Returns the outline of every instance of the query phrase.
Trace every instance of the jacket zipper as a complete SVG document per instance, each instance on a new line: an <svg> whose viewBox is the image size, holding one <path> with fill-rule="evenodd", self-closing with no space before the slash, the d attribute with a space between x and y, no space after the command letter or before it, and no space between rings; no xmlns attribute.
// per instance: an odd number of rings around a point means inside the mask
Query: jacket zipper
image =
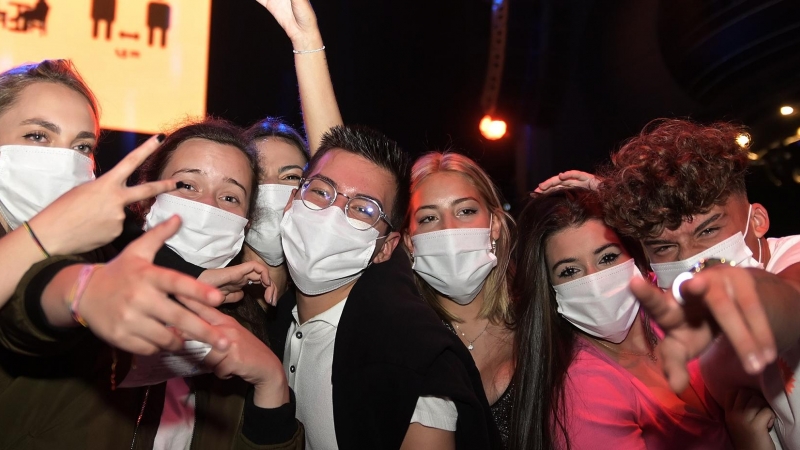
<svg viewBox="0 0 800 450"><path fill-rule="evenodd" d="M148 386L146 390L140 411L140 414L138 415L133 435L133 438L131 443L130 450L133 450L135 445L138 430L144 414L150 390L150 386Z"/></svg>

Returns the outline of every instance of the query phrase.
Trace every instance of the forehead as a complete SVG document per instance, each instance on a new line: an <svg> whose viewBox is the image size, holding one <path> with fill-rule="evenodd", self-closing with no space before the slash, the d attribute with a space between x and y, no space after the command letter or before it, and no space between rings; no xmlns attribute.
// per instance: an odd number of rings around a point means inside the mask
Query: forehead
<svg viewBox="0 0 800 450"><path fill-rule="evenodd" d="M484 200L480 192L467 176L458 172L448 171L444 171L431 174L427 176L420 182L416 185L412 195L412 204L448 203L454 200L469 197L471 197L483 203Z"/></svg>
<svg viewBox="0 0 800 450"><path fill-rule="evenodd" d="M305 166L306 160L302 152L294 145L279 137L268 137L256 140L255 145L259 158L260 165L265 168L273 166L278 167L288 165L297 165L301 167Z"/></svg>
<svg viewBox="0 0 800 450"><path fill-rule="evenodd" d="M171 176L176 170L189 169L198 169L212 177L223 178L233 178L247 187L251 183L253 175L248 158L236 147L199 138L192 138L178 145L161 173L162 178Z"/></svg>
<svg viewBox="0 0 800 450"><path fill-rule="evenodd" d="M619 238L614 231L598 219L589 219L582 225L565 228L550 236L545 243L546 260L550 262L570 257L581 259L591 257L596 249L608 243L620 244Z"/></svg>
<svg viewBox="0 0 800 450"><path fill-rule="evenodd" d="M377 199L383 203L384 208L388 209L394 200L394 193L397 188L397 183L393 175L387 170L359 155L340 149L332 149L320 158L313 170L308 176L323 175L335 181L338 186L338 190L348 195L357 194L368 195Z"/></svg>
<svg viewBox="0 0 800 450"><path fill-rule="evenodd" d="M49 82L36 82L23 88L13 103L0 117L5 122L9 122L8 125L17 125L20 121L32 118L40 118L54 123L65 130L95 131L99 126L95 115L88 100L81 94L61 84Z"/></svg>

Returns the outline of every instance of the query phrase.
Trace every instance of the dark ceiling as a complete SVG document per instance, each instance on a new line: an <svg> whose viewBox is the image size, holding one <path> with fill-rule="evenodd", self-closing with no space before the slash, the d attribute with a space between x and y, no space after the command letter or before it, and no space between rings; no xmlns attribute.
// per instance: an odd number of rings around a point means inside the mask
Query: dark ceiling
<svg viewBox="0 0 800 450"><path fill-rule="evenodd" d="M784 0L510 0L506 62L498 110L509 121L509 135L497 142L483 140L477 129L489 41L491 4L484 0L440 0L416 3L387 0L317 0L314 4L327 49L334 84L345 121L373 126L394 138L414 154L450 146L464 152L486 167L514 206L526 198L525 191L554 173L572 168L591 170L626 138L635 134L650 120L660 117L690 117L704 121L724 119L739 121L751 127L755 149L762 157L749 176L751 199L766 205L772 216L772 235L799 234L800 184L793 181L795 167L800 167L800 147L782 142L800 128L800 113L783 118L777 111L782 104L800 106L800 1ZM268 13L253 0L213 0L208 101L208 113L247 125L267 115L281 116L298 127L301 123L290 43ZM140 137L121 133L109 133L105 146L109 150L100 165L108 165Z"/></svg>

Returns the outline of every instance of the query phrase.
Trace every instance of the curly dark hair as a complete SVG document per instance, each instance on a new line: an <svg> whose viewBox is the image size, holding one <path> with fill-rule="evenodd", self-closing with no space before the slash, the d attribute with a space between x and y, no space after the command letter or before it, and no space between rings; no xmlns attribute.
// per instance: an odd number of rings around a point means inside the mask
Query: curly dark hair
<svg viewBox="0 0 800 450"><path fill-rule="evenodd" d="M676 230L684 220L691 221L695 215L707 213L713 206L723 204L732 193L746 195L745 178L748 163L747 150L737 143L737 136L747 133L745 128L736 124L721 121L706 126L688 120L672 119L657 119L647 124L639 135L627 141L611 158L611 165L600 170L601 183L599 189L603 204L606 223L623 234L640 239L658 237L665 229Z"/></svg>

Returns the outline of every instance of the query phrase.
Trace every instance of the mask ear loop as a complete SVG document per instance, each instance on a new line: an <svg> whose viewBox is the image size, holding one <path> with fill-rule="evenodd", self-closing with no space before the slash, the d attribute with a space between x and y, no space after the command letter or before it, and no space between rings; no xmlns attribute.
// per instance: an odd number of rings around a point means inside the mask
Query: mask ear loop
<svg viewBox="0 0 800 450"><path fill-rule="evenodd" d="M747 239L746 238L746 236L749 230L749 227L751 218L752 208L752 204L750 204L748 211L748 219L747 217L746 227L743 238ZM762 262L762 246L761 239L757 238L758 245L759 251L758 263L761 264Z"/></svg>
<svg viewBox="0 0 800 450"><path fill-rule="evenodd" d="M492 238L491 247L491 251L493 254L496 253L496 240ZM492 229L493 215L490 211L490 220L489 229L490 239L491 237Z"/></svg>

